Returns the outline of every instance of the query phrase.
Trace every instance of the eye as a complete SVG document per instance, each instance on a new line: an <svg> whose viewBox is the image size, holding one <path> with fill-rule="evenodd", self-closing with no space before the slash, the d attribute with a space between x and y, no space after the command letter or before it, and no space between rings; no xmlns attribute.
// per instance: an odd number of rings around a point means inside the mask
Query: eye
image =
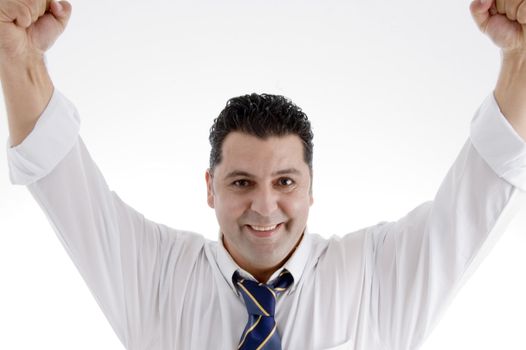
<svg viewBox="0 0 526 350"><path fill-rule="evenodd" d="M241 180L237 180L232 183L232 186L240 188L248 187L250 184L249 180L243 179L239 179Z"/></svg>
<svg viewBox="0 0 526 350"><path fill-rule="evenodd" d="M280 186L289 187L295 184L295 181L290 178L286 177L285 177L278 179L278 183Z"/></svg>

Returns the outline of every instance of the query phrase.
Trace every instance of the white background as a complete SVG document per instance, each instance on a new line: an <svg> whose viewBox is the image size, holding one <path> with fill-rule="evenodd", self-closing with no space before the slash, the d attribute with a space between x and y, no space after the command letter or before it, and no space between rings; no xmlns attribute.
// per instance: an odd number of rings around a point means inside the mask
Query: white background
<svg viewBox="0 0 526 350"><path fill-rule="evenodd" d="M396 220L419 204L432 198L469 134L470 120L481 102L493 90L500 65L499 51L476 27L469 14L469 0L350 1L230 0L174 1L92 0L73 2L74 12L68 28L47 57L54 84L77 105L82 119L81 134L110 186L129 204L153 220L181 229L199 232L215 240L218 228L213 210L207 207L204 174L209 159L208 130L229 97L254 92L284 94L300 106L310 116L315 134L314 183L315 202L310 214L309 231L328 236L348 233L384 220ZM5 157L0 163L0 349L123 349L59 242L42 212L24 187L10 185ZM525 281L526 211L521 211L491 254L462 289L423 349L525 349L526 285ZM2 110L0 126L0 144L7 144L7 121Z"/></svg>

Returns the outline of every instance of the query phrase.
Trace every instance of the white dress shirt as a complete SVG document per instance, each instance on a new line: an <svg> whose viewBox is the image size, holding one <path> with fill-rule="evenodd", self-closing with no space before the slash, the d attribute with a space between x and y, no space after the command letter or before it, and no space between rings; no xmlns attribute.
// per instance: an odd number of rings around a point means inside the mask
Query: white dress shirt
<svg viewBox="0 0 526 350"><path fill-rule="evenodd" d="M326 239L316 234L306 233L299 247L284 266L294 276L294 284L278 299L275 316L284 350L309 349L414 349L421 345L452 297L500 234L524 200L526 187L526 145L500 112L492 93L477 111L471 125L471 133L432 201L421 204L398 221L380 223L343 236ZM11 148L8 141L7 151L12 184L26 185L46 215L68 253L124 346L131 350L235 349L248 318L242 297L231 282L235 269L250 279L250 275L238 267L220 242L211 241L198 234L174 229L151 221L124 203L108 186L79 136L80 120L74 105L55 89L51 100L31 133L20 145ZM281 269L271 277L270 282L280 273Z"/></svg>

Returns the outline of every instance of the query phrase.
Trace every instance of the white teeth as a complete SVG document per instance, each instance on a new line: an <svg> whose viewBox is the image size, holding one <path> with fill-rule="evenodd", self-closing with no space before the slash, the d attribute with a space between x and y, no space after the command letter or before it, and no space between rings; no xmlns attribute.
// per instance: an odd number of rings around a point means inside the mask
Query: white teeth
<svg viewBox="0 0 526 350"><path fill-rule="evenodd" d="M261 226L256 226L250 225L251 228L257 231L270 231L275 229L278 225L269 226L265 227Z"/></svg>

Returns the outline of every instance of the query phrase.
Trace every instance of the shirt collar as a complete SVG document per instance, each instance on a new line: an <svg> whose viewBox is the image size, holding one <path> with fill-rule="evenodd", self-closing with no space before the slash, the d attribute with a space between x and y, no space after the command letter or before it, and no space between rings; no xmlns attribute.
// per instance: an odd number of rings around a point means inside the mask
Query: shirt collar
<svg viewBox="0 0 526 350"><path fill-rule="evenodd" d="M281 268L274 272L274 274L270 277L269 282L273 281L280 274L283 269L287 269L292 275L294 279L293 285L288 289L287 294L293 293L300 281L306 265L308 257L311 251L311 237L306 228L304 234L300 243L293 254ZM255 278L249 273L237 265L224 246L221 233L219 233L218 243L217 262L220 270L224 278L235 293L238 294L237 288L235 286L232 281L232 277L236 269L244 277L255 280Z"/></svg>

